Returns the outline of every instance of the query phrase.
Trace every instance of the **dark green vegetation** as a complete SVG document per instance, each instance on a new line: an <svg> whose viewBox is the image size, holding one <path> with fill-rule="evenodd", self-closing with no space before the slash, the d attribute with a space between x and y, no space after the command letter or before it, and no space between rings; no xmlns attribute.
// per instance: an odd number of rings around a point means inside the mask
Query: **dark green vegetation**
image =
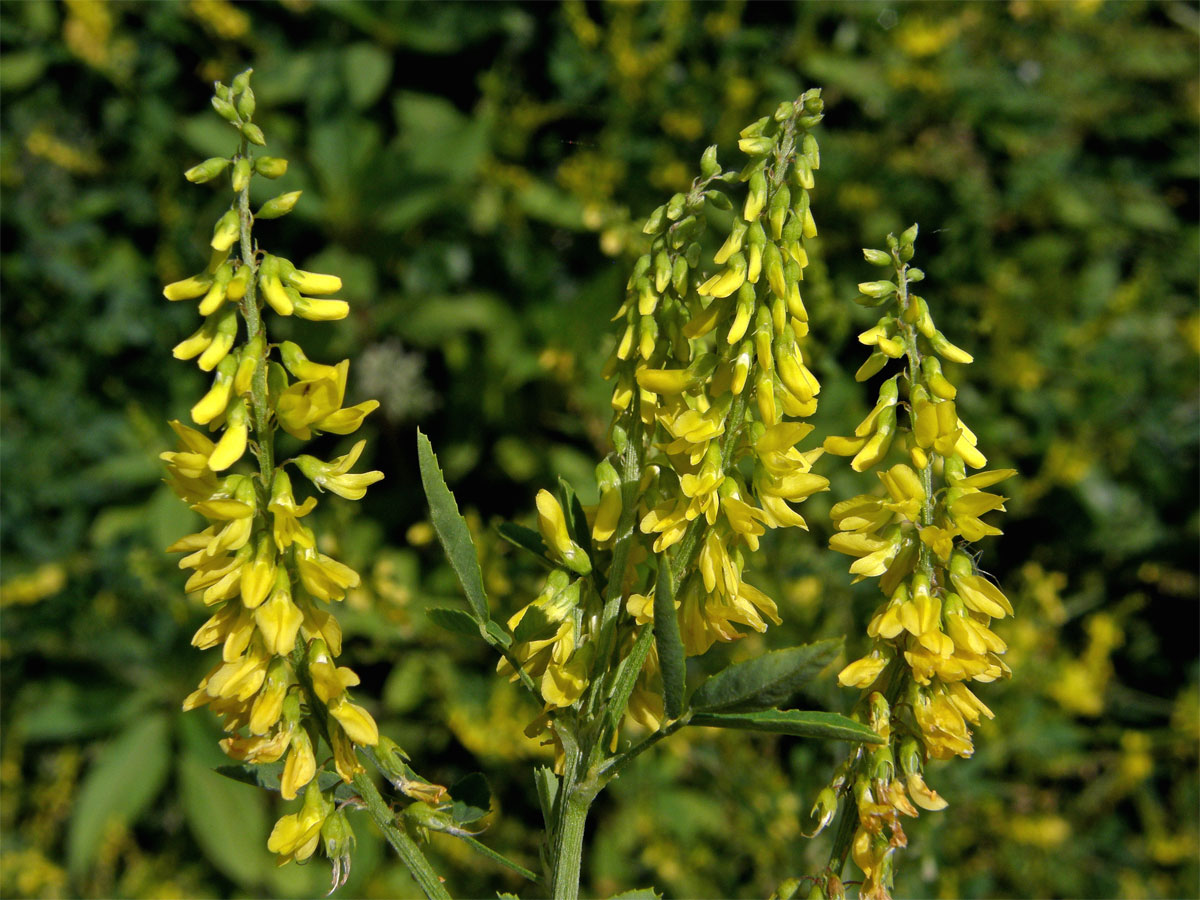
<svg viewBox="0 0 1200 900"><path fill-rule="evenodd" d="M928 780L952 805L909 826L911 845L897 861L901 896L1190 896L1198 891L1197 511L1197 27L1196 6L1182 3L808 4L252 4L191 3L0 3L3 496L0 764L1 891L7 896L311 895L328 878L323 865L275 870L265 849L268 796L208 771L223 761L208 714L177 711L209 662L187 644L204 615L182 596L183 579L162 549L194 523L160 481L168 418L184 418L204 380L169 358L194 314L160 298L161 284L194 272L219 200L185 183L182 169L230 148L230 133L205 107L211 82L252 65L264 128L293 165L277 189L306 191L293 217L262 225L298 265L342 275L352 317L333 330L294 325L314 359L351 359L349 400L382 400L364 433L386 478L363 504L321 506L365 588L346 602L347 662L360 672L381 727L410 753L419 772L446 785L482 769L499 800L488 843L535 869L538 814L530 763L544 752L520 735L537 710L493 675L483 644L434 628L422 610L463 603L427 524L416 458L415 425L428 432L481 546L483 578L500 616L528 602L535 574L487 523L531 516L534 493L563 475L593 500L590 468L610 414L600 369L643 217L681 187L708 142L732 151L737 129L812 85L825 90L821 177L813 197L821 250L806 274L812 365L824 387L817 431L845 435L870 405L851 377L863 354L853 336L874 320L849 300L872 273L858 251L916 220L938 325L977 360L958 376L961 408L993 465L1018 467L1007 512L984 560L1018 608L1000 627L1015 678L979 690L998 718L979 731L974 759L929 767ZM830 837L802 842L803 816L836 761L836 745L691 729L631 765L594 811L584 890L598 894L653 883L669 896L756 896L824 864ZM804 505L812 539L768 542L758 582L780 601L784 622L756 650L847 634L847 659L861 648L873 590L850 588L845 558L825 551L828 504L872 487L839 459L819 462L833 489ZM414 886L362 819L349 896L401 896ZM520 889L520 880L435 836L431 852L458 896ZM807 705L844 712L854 697L824 677Z"/></svg>

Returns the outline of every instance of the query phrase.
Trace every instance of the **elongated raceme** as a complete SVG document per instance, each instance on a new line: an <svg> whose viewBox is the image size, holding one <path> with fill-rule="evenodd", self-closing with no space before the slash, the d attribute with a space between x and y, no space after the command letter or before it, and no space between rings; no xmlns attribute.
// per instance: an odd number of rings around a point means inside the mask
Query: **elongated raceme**
<svg viewBox="0 0 1200 900"><path fill-rule="evenodd" d="M900 817L944 808L947 802L924 782L925 760L970 756L974 749L971 727L992 714L967 685L971 682L988 682L1011 674L1002 658L1006 645L989 627L992 621L1014 612L1000 589L978 570L968 544L1001 531L980 517L1004 509L1004 497L987 490L1015 473L1011 468L967 473L987 466L974 435L959 417L954 399L958 391L942 371L941 362L968 363L971 355L949 343L935 327L926 302L909 289L925 275L909 265L917 232L916 225L898 237L888 235L888 250L864 250L868 263L893 269L894 279L859 284L862 306L885 304L885 314L859 340L875 349L856 377L863 382L897 358L904 369L881 383L878 402L850 437L828 437L823 448L834 455L853 456L852 468L862 472L880 465L903 444L907 458L877 472L882 490L837 502L831 512L836 531L830 548L855 558L849 567L856 580L878 578L884 600L868 624L871 650L841 670L839 683L863 691L857 714L889 743L853 752L813 809L821 828L831 821L839 798L849 796L853 805L842 835L854 860L864 873L864 897L887 897L890 891L894 850L907 844ZM897 411L904 410L908 432L900 438Z"/></svg>
<svg viewBox="0 0 1200 900"><path fill-rule="evenodd" d="M162 454L172 489L208 522L207 527L176 542L169 550L185 554L179 566L192 572L185 589L199 595L211 614L192 640L199 649L221 647L221 657L184 703L185 710L208 706L221 717L228 736L220 744L231 758L253 764L284 760L280 789L285 800L304 795L302 807L278 820L267 843L281 861L308 859L322 842L334 863L334 887L347 876L353 835L330 790L322 791L316 778L330 755L337 774L348 783L361 769L353 747L379 744L378 727L367 710L352 701L349 689L359 683L356 673L334 662L341 649L341 630L326 605L342 600L360 578L350 567L317 550L317 536L304 520L319 502L314 495L297 500L288 464L317 490L357 501L382 472L351 472L366 444L359 440L346 454L327 462L308 454L276 463L275 436L280 429L303 441L322 431L345 436L356 430L377 401L344 406L349 363L313 363L294 342L269 343L263 303L276 313L326 321L346 316L347 306L340 300L307 298L298 293L330 294L342 286L337 276L300 271L284 257L261 252L251 234L256 218L277 218L296 206L298 191L268 201L255 217L249 212L249 184L254 175L276 178L287 170L285 159L252 156L251 147L266 140L250 119L254 106L247 71L228 86L217 83L213 104L242 137L231 159L213 158L188 170L185 177L196 182L213 180L232 165L233 201L214 227L209 262L203 272L165 287L168 300L198 300L204 325L175 348L175 356L214 373L212 386L190 411L193 421L214 436L175 420L170 424L180 440L178 450ZM256 465L247 468L245 457L251 451Z"/></svg>
<svg viewBox="0 0 1200 900"><path fill-rule="evenodd" d="M538 495L539 527L550 556L558 565L543 594L509 621L516 635L515 656L540 683L547 713L601 701L602 687L588 695L594 677L614 671L653 617L657 568L672 568L675 610L686 655L702 655L717 641L731 641L781 622L775 601L744 579L746 551L755 551L766 528L807 527L794 506L829 484L810 470L823 450L797 448L812 428L799 420L814 413L820 388L803 346L809 327L800 291L808 259L803 243L817 233L808 198L819 156L811 130L822 118L821 92L813 90L745 129L739 145L748 158L741 171L722 171L713 146L704 153L700 178L651 214L644 228L650 246L636 262L619 311L617 341L603 374L613 382L612 452L595 470L601 494L597 506L574 516L568 496ZM656 651L648 652L626 714L654 728L664 717ZM705 259L705 231L719 231L715 254ZM725 191L744 182L745 201L736 204Z"/></svg>

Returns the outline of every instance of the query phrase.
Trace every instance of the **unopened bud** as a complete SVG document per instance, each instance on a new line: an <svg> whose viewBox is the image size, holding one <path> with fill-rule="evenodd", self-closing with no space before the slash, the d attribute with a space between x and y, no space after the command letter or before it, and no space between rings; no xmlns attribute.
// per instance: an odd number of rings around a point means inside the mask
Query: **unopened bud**
<svg viewBox="0 0 1200 900"><path fill-rule="evenodd" d="M204 183L211 180L220 174L229 164L229 159L218 157L214 157L192 167L184 173L186 179L193 183Z"/></svg>
<svg viewBox="0 0 1200 900"><path fill-rule="evenodd" d="M265 202L255 215L256 219L274 219L290 213L295 206L303 191L294 191L279 195Z"/></svg>
<svg viewBox="0 0 1200 900"><path fill-rule="evenodd" d="M286 173L288 166L288 160L281 158L263 156L255 160L254 165L255 171L262 176L273 179L281 177Z"/></svg>
<svg viewBox="0 0 1200 900"><path fill-rule="evenodd" d="M248 122L241 125L241 132L246 139L252 143L261 146L265 146L265 138L261 128L252 123Z"/></svg>
<svg viewBox="0 0 1200 900"><path fill-rule="evenodd" d="M249 159L242 157L235 163L232 178L232 187L235 192L239 193L247 188L249 184L252 171L252 166Z"/></svg>

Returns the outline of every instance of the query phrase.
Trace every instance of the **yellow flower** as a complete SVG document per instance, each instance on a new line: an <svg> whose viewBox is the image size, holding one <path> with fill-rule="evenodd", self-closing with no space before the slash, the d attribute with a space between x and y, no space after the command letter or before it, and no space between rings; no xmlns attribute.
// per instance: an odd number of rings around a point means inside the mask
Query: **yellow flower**
<svg viewBox="0 0 1200 900"><path fill-rule="evenodd" d="M268 839L268 850L278 854L278 865L294 860L302 861L310 857L316 849L319 841L321 828L325 820L334 808L333 803L325 798L314 782L307 788L303 805L297 813L284 816L277 821Z"/></svg>
<svg viewBox="0 0 1200 900"><path fill-rule="evenodd" d="M559 557L568 568L580 575L585 575L591 573L591 562L586 552L570 538L564 513L558 501L549 491L542 490L537 495L536 502L538 513L538 527L544 540L553 553Z"/></svg>
<svg viewBox="0 0 1200 900"><path fill-rule="evenodd" d="M368 486L382 480L384 475L381 471L375 470L365 473L349 474L349 470L357 461L367 443L364 439L354 444L350 452L327 463L308 455L301 455L294 460L295 464L313 483L320 491L328 490L350 500L359 500L364 497Z"/></svg>
<svg viewBox="0 0 1200 900"><path fill-rule="evenodd" d="M317 504L316 498L310 497L298 506L295 502L289 477L283 469L279 468L275 472L268 509L273 515L273 535L277 548L282 552L294 543L298 543L303 547L311 548L313 544L313 536L311 532L299 524L299 519L309 514Z"/></svg>

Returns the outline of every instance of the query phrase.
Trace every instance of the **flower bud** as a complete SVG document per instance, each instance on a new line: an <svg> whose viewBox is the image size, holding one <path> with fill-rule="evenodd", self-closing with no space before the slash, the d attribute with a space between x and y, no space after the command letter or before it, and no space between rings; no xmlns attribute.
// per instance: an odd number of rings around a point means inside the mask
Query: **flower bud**
<svg viewBox="0 0 1200 900"><path fill-rule="evenodd" d="M210 243L213 249L221 252L229 250L239 237L240 222L237 210L231 208L219 219L214 228L213 235Z"/></svg>
<svg viewBox="0 0 1200 900"><path fill-rule="evenodd" d="M237 112L232 103L215 95L211 101L214 109L220 116L230 123L237 124L239 120Z"/></svg>
<svg viewBox="0 0 1200 900"><path fill-rule="evenodd" d="M261 129L253 123L247 122L241 126L241 133L250 142L260 146L265 146L265 138Z"/></svg>
<svg viewBox="0 0 1200 900"><path fill-rule="evenodd" d="M250 160L245 157L240 157L234 166L234 170L232 174L232 189L238 193L246 189L249 185L252 172L252 165Z"/></svg>
<svg viewBox="0 0 1200 900"><path fill-rule="evenodd" d="M251 119L255 111L256 105L254 94L248 83L237 102L236 107L238 113L243 119L247 120Z"/></svg>
<svg viewBox="0 0 1200 900"><path fill-rule="evenodd" d="M700 164L700 169L702 177L706 179L711 179L720 174L721 168L717 158L717 145L710 145L703 153Z"/></svg>
<svg viewBox="0 0 1200 900"><path fill-rule="evenodd" d="M218 176L229 164L230 160L222 157L214 157L192 167L184 173L185 178L191 183L204 183Z"/></svg>
<svg viewBox="0 0 1200 900"><path fill-rule="evenodd" d="M253 72L253 68L248 68L234 77L231 83L231 93L235 96L248 89L250 78ZM225 97L225 99L231 99L231 97Z"/></svg>
<svg viewBox="0 0 1200 900"><path fill-rule="evenodd" d="M276 179L284 175L287 171L288 165L288 160L281 158L264 156L257 158L254 162L254 167L256 172L265 177L272 179Z"/></svg>
<svg viewBox="0 0 1200 900"><path fill-rule="evenodd" d="M255 219L275 219L291 212L301 195L302 191L294 191L282 194L270 199L263 204L255 215Z"/></svg>

